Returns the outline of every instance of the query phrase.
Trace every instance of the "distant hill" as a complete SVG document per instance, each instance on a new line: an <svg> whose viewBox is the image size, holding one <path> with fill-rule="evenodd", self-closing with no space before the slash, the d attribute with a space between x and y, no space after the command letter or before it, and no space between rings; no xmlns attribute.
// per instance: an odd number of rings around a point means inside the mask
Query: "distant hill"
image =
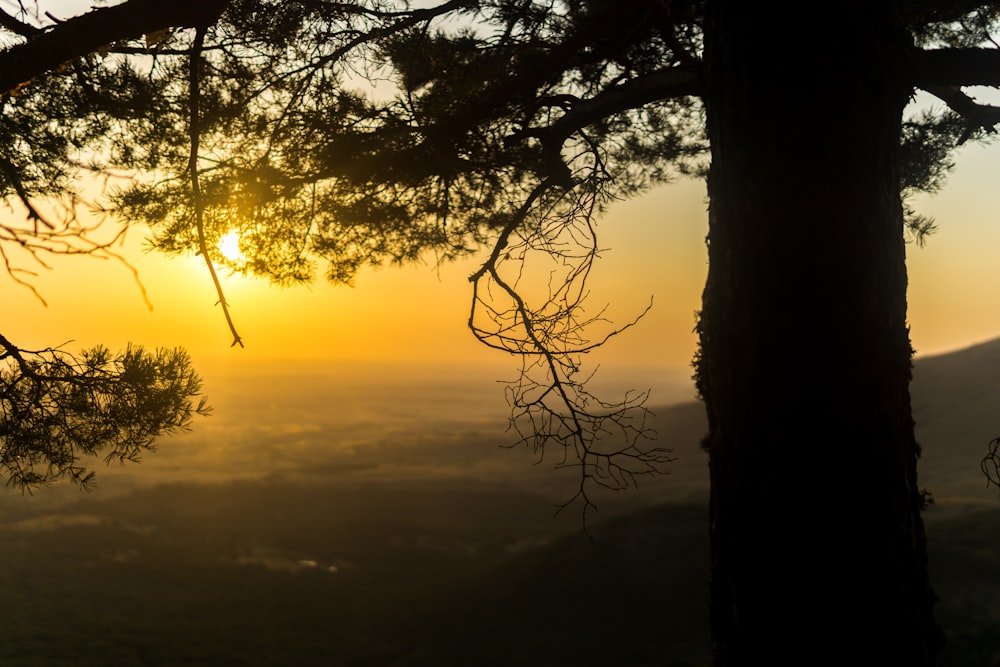
<svg viewBox="0 0 1000 667"><path fill-rule="evenodd" d="M949 353L915 359L911 392L917 437L923 451L919 468L920 486L930 490L938 505L953 508L975 505L1000 507L997 488L987 488L980 464L990 440L1000 435L1000 338ZM697 448L707 426L701 404L694 402L656 409L655 427L678 457L672 475L655 485L664 500L695 500L708 496L707 456Z"/></svg>
<svg viewBox="0 0 1000 667"><path fill-rule="evenodd" d="M1000 435L1000 338L950 353L916 359L911 393L918 440L924 449L919 471L922 486L930 489L939 504L998 504L996 488L988 489L979 466L991 439Z"/></svg>

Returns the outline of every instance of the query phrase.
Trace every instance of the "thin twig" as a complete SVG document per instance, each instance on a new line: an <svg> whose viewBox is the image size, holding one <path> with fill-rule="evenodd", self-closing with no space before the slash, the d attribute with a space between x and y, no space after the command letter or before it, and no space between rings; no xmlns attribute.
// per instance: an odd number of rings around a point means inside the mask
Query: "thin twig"
<svg viewBox="0 0 1000 667"><path fill-rule="evenodd" d="M199 181L198 159L200 134L199 109L200 94L199 83L199 64L206 31L205 27L198 27L191 51L189 71L190 95L190 141L191 145L189 165L195 221L198 234L199 254L203 257L214 284L224 315L233 338L232 346L245 347L242 339L236 329L219 279L210 255L204 228L204 203L201 196Z"/></svg>

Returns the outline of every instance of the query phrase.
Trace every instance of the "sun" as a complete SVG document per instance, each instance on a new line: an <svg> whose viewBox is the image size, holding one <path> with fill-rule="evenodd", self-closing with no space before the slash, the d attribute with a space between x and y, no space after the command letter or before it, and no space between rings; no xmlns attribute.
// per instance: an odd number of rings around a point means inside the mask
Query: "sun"
<svg viewBox="0 0 1000 667"><path fill-rule="evenodd" d="M243 263L246 259L239 246L240 236L239 231L230 231L221 237L217 245L218 249L221 254L228 262L236 264Z"/></svg>

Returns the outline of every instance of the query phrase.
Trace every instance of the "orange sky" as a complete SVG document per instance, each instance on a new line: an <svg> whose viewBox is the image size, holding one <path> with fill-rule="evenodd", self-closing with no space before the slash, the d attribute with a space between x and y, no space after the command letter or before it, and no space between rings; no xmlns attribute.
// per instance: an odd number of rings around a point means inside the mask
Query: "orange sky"
<svg viewBox="0 0 1000 667"><path fill-rule="evenodd" d="M32 294L0 274L3 314L0 332L27 349L71 342L68 348L104 343L118 349L131 340L148 346L185 346L201 367L244 369L282 360L458 363L511 369L515 362L476 343L465 327L469 296L467 277L477 265L473 260L440 267L429 265L362 271L354 288L334 288L320 281L309 288L280 289L236 276L224 279L235 322L246 341L247 349L233 349L211 283L198 258L173 259L141 253L141 230L135 229L122 252L139 271L154 309L149 311L128 270L112 262L77 257L56 261L33 282L50 305L44 308ZM653 310L637 326L594 355L606 372L661 377L686 382L697 339L692 332L706 270L704 184L688 180L661 188L641 198L613 206L600 226L601 246L609 249L592 276L592 306L611 304L609 316L619 322L629 321L653 297ZM971 146L961 151L958 168L943 193L915 201L917 210L937 218L940 230L924 248L910 247L910 320L914 345L920 354L942 352L1000 335L1000 226L994 218L1000 207L1000 150ZM54 5L70 16L74 4L65 0Z"/></svg>
<svg viewBox="0 0 1000 667"><path fill-rule="evenodd" d="M5 310L18 315L5 321L3 332L24 347L58 344L71 339L84 346L102 342L117 348L132 340L149 346L182 345L206 363L249 364L282 359L453 362L511 366L509 359L478 344L465 327L470 293L467 277L477 265L476 259L436 266L431 264L363 270L353 288L333 287L320 280L310 287L274 288L259 280L224 275L226 294L247 349L229 349L230 338L205 268L198 257L170 258L142 252L138 229L131 233L122 252L138 270L154 309L149 311L129 271L118 263L81 257L61 259L33 282L49 304L46 308L27 290L4 280ZM705 269L703 185L689 180L637 200L616 205L601 228L601 246L611 248L599 262L592 281L594 308L610 303L609 315L618 322L629 321L653 297L655 310L631 332L615 340L601 356L605 364L677 369L685 375L695 345L692 330Z"/></svg>
<svg viewBox="0 0 1000 667"><path fill-rule="evenodd" d="M116 349L131 341L150 346L185 346L203 368L245 368L280 360L460 363L512 369L514 362L477 344L465 328L469 295L467 277L477 265L473 260L442 266L425 265L362 271L354 288L332 287L319 281L310 288L273 288L260 281L229 276L224 282L234 317L248 347L233 350L211 283L199 258L166 258L141 252L141 229L135 229L122 251L139 271L154 309L149 311L129 271L117 263L83 258L62 259L33 281L50 305L43 307L29 291L0 276L5 316L1 331L21 347L41 347L73 341L71 348L103 342ZM614 205L600 225L601 246L608 249L591 279L593 306L612 304L608 315L618 322L628 321L653 297L653 311L632 330L611 342L596 358L607 372L687 380L696 343L692 329L706 270L705 247L706 219L703 183L687 180L661 188L643 197ZM910 245L910 319L914 344L920 354L942 352L1000 335L1000 227L993 218L1000 209L1000 190L993 175L1000 173L1000 149L971 146L961 152L958 168L943 193L916 201L918 211L936 217L940 230L923 249Z"/></svg>

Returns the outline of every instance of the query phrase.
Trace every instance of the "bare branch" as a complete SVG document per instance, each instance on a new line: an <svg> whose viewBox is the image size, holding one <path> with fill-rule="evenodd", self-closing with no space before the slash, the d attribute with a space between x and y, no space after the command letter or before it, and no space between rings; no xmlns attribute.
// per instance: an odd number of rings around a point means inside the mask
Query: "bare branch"
<svg viewBox="0 0 1000 667"><path fill-rule="evenodd" d="M0 259L9 277L16 283L30 290L44 306L45 300L30 281L38 273L25 267L24 260L46 270L52 267L46 262L47 256L85 256L98 259L108 259L118 262L131 273L143 299L149 309L153 309L135 266L114 250L124 237L128 228L120 226L109 234L105 231L106 219L102 216L89 223L82 222L78 209L82 205L93 211L99 210L73 193L60 198L49 198L46 202L56 210L45 217L31 205L31 201L21 197L16 200L28 209L27 225L0 221ZM9 208L13 209L13 202L7 202ZM44 226L37 225L40 220Z"/></svg>
<svg viewBox="0 0 1000 667"><path fill-rule="evenodd" d="M669 450L647 444L656 434L645 425L650 414L645 405L648 392L630 393L618 402L600 400L586 388L591 378L582 373L581 357L635 324L649 308L627 324L595 337L594 328L608 325L603 308L594 315L585 315L586 282L599 251L593 221L601 193L602 165L595 151L587 176L567 191L548 179L534 188L508 222L483 265L470 278L474 288L469 318L470 331L484 344L522 358L520 378L507 384L506 393L512 412L508 427L519 436L511 446L527 445L541 462L554 447L557 453L556 467L575 469L579 481L576 490L560 509L579 502L585 523L590 512L596 508L593 487L618 491L635 486L639 477L661 473L672 460ZM536 260L551 266L547 288L540 297L530 298L527 292L537 288L525 273Z"/></svg>
<svg viewBox="0 0 1000 667"><path fill-rule="evenodd" d="M981 461L981 469L987 481L987 486L994 485L1000 488L1000 438L995 438L988 443L988 452Z"/></svg>
<svg viewBox="0 0 1000 667"><path fill-rule="evenodd" d="M39 28L23 22L14 16L0 9L0 26L16 34L30 39L36 37L42 30Z"/></svg>
<svg viewBox="0 0 1000 667"><path fill-rule="evenodd" d="M205 28L199 26L191 49L189 71L190 156L188 168L190 173L191 187L195 221L198 237L199 253L203 258L211 276L228 326L233 336L232 346L244 347L242 339L234 325L225 296L207 245L204 226L204 203L201 195L199 177L200 110L199 67L201 56L201 49L204 43Z"/></svg>

